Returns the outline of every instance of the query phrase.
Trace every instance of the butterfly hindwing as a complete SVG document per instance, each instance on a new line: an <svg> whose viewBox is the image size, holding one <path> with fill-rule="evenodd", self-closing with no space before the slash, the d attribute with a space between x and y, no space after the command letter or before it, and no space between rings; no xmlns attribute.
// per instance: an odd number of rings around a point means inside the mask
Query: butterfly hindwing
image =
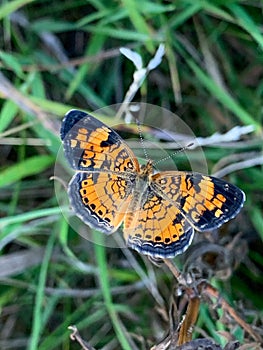
<svg viewBox="0 0 263 350"><path fill-rule="evenodd" d="M69 184L69 196L72 208L77 215L88 225L105 233L112 233L121 225L131 199L132 189L132 185L130 181L117 175L104 173L96 173L92 172L88 173L84 172L77 172Z"/></svg>
<svg viewBox="0 0 263 350"><path fill-rule="evenodd" d="M184 252L190 244L192 240L194 232L193 228L176 207L165 199L157 195L149 189L142 194L141 200L142 201L139 206L135 207L133 211L126 213L124 224L124 235L128 245L139 252L157 258L169 258Z"/></svg>

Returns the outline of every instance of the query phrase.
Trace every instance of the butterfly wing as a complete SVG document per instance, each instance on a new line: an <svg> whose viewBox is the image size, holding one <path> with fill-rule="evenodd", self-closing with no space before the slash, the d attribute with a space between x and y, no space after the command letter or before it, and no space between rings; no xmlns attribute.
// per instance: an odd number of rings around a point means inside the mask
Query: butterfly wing
<svg viewBox="0 0 263 350"><path fill-rule="evenodd" d="M68 190L71 204L74 211L85 223L94 228L106 233L113 233L121 224L130 201L133 188L133 182L139 169L139 165L135 156L131 150L116 132L95 118L83 112L76 110L72 110L67 113L62 122L61 131L61 138L63 142L65 155L72 168L78 170L70 182Z"/></svg>
<svg viewBox="0 0 263 350"><path fill-rule="evenodd" d="M235 217L239 212L242 207L245 200L245 194L237 187L220 179L210 176L203 175L198 173L176 172L163 172L151 176L152 187L155 192L163 196L179 210L182 214L191 224L196 230L201 231L213 230L219 227L224 223Z"/></svg>
<svg viewBox="0 0 263 350"><path fill-rule="evenodd" d="M150 188L141 196L141 202L136 210L127 213L124 222L124 235L127 245L141 253L157 258L171 258L184 252L191 243L194 232L193 228L176 207L169 201L157 195Z"/></svg>
<svg viewBox="0 0 263 350"><path fill-rule="evenodd" d="M137 159L129 147L117 133L97 119L90 115L84 112L76 110L70 110L65 116L62 122L60 135L63 142L65 156L73 169L82 171L119 172L133 173L139 170L139 164Z"/></svg>
<svg viewBox="0 0 263 350"><path fill-rule="evenodd" d="M92 172L88 173L84 172L79 172L75 174L70 182L68 191L71 205L74 211L81 220L91 227L108 234L114 232L121 224L130 202L133 188L133 184L130 180L121 178L117 175L108 173L96 173Z"/></svg>

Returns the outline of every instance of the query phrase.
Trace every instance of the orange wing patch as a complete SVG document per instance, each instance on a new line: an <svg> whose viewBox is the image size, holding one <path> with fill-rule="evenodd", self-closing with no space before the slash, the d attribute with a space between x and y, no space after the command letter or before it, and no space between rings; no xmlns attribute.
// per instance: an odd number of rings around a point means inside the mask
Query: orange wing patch
<svg viewBox="0 0 263 350"><path fill-rule="evenodd" d="M117 230L121 224L127 211L127 209L131 200L132 188L131 183L127 180L120 178L119 176L105 173L77 173L72 179L69 185L69 196L71 200L71 204L74 210L83 221L90 226L106 233L111 233Z"/></svg>
<svg viewBox="0 0 263 350"><path fill-rule="evenodd" d="M236 216L240 210L245 200L245 195L240 189L235 186L215 177L207 176L198 173L176 172L163 172L152 176L153 186L154 190L162 195L170 201L173 205L177 207L184 216L196 230L201 231L211 230L219 227L225 222Z"/></svg>
<svg viewBox="0 0 263 350"><path fill-rule="evenodd" d="M83 112L73 110L66 115L62 123L61 133L61 137L63 141L65 156L73 169L84 171L98 171L134 173L139 171L140 167L137 159L130 148L126 144L115 131L111 129L95 118Z"/></svg>
<svg viewBox="0 0 263 350"><path fill-rule="evenodd" d="M194 230L178 209L166 200L149 191L147 195L143 197L145 202L134 212L128 212L125 217L124 228L124 236L128 245L139 252L156 258L173 257L175 252L179 254L185 251L191 242L194 234Z"/></svg>

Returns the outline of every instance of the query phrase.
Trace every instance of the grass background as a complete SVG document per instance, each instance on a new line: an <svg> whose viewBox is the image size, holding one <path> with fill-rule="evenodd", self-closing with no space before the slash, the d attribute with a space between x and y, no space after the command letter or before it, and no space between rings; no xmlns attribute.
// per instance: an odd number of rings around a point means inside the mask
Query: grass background
<svg viewBox="0 0 263 350"><path fill-rule="evenodd" d="M139 53L146 64L152 58L160 43L164 43L166 52L161 64L150 73L134 99L162 106L176 113L188 124L197 136L208 137L216 132L223 133L235 126L253 125L254 132L244 136L240 142L203 147L210 172L224 161L234 163L241 161L240 169L227 176L228 180L243 188L247 197L246 206L233 225L222 228L223 244L226 236L232 237L224 247L235 259L225 267L224 273L228 278L221 282L215 268L210 267L210 280L248 323L262 327L262 268L263 264L262 251L263 228L262 205L263 192L262 151L263 31L262 1L162 1L131 0L113 1L87 1L5 0L0 4L1 35L0 68L0 134L1 150L0 167L0 209L1 283L0 294L1 316L0 349L80 349L79 345L70 341L68 325L76 324L83 337L98 349L147 349L161 339L168 325L165 315L172 296L174 281L169 271L154 266L145 258L126 250L109 249L83 240L70 228L62 215L54 191L54 181L50 180L60 145L59 132L61 118L72 107L92 111L111 104L121 103L133 79L134 65L119 52L119 47L128 47ZM219 307L212 313L207 303L202 303L197 327L193 337L211 337L219 344L224 345L227 339L237 339L244 345L256 348L247 334L237 325L226 320ZM182 269L185 257L180 257L175 261ZM94 239L102 240L101 235L94 235ZM239 231L242 236L233 241Z"/></svg>

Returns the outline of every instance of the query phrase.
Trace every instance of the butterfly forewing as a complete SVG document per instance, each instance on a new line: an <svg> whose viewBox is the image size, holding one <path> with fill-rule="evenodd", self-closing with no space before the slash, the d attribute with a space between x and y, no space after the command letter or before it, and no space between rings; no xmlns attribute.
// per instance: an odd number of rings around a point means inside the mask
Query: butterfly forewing
<svg viewBox="0 0 263 350"><path fill-rule="evenodd" d="M170 201L173 205L177 207L184 216L193 226L196 230L201 231L212 230L219 227L224 223L233 218L238 214L243 205L245 198L243 191L229 183L217 178L196 173L178 172L162 172L152 176L152 186L155 191Z"/></svg>
<svg viewBox="0 0 263 350"><path fill-rule="evenodd" d="M121 225L130 200L133 188L131 183L139 170L139 163L131 150L116 132L92 116L77 110L72 110L67 113L62 122L61 133L61 137L63 141L65 155L72 168L78 171L69 183L69 196L72 207L76 214L87 224L92 227L107 233L112 233Z"/></svg>
<svg viewBox="0 0 263 350"><path fill-rule="evenodd" d="M139 171L139 164L137 159L131 150L116 132L92 116L77 110L72 110L67 113L62 122L61 133L61 137L63 141L65 155L72 168L76 170L86 171L113 172L124 173L125 176L130 173Z"/></svg>

